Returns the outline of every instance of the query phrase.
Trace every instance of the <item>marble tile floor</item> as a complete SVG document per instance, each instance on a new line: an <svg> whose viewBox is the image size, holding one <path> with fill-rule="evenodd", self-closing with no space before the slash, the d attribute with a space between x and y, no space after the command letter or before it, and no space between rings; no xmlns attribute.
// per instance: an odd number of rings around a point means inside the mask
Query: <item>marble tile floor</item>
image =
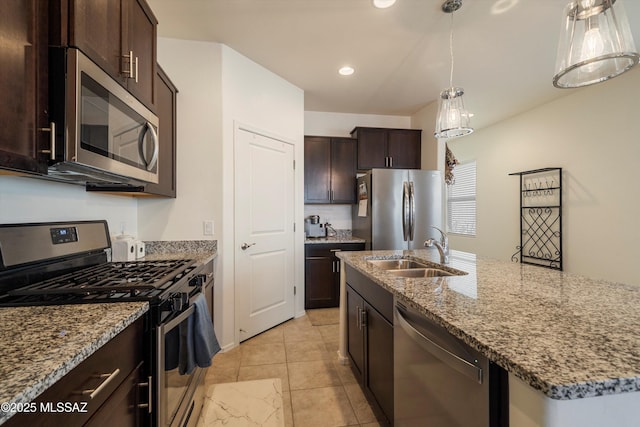
<svg viewBox="0 0 640 427"><path fill-rule="evenodd" d="M236 348L216 355L205 379L208 396L198 425L202 427L214 426L214 418L207 416L216 385L228 386L233 383L279 378L282 392L284 427L333 427L348 426L381 427L353 375L349 366L341 365L337 359L338 339L338 308L326 309L307 310L307 315L284 323L246 341ZM262 425L246 423L247 426Z"/></svg>

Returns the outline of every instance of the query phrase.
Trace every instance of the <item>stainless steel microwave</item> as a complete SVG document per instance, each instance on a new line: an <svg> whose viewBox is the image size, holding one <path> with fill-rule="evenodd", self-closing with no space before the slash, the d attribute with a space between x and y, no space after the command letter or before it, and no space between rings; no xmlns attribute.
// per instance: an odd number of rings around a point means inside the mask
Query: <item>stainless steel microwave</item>
<svg viewBox="0 0 640 427"><path fill-rule="evenodd" d="M122 86L79 50L74 48L50 48L50 107L52 148L48 174L49 178L86 184L97 183L129 184L158 183L159 124L158 117L132 95Z"/></svg>

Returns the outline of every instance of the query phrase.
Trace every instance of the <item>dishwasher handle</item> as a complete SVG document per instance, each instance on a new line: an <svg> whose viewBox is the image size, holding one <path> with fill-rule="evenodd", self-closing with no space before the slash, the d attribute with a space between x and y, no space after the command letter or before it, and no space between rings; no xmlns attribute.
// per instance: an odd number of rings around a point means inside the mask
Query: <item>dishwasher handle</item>
<svg viewBox="0 0 640 427"><path fill-rule="evenodd" d="M482 384L483 380L482 369L442 347L425 336L413 327L403 314L400 309L396 306L394 310L397 323L411 338L415 342L421 346L426 351L460 373L479 383L477 384Z"/></svg>

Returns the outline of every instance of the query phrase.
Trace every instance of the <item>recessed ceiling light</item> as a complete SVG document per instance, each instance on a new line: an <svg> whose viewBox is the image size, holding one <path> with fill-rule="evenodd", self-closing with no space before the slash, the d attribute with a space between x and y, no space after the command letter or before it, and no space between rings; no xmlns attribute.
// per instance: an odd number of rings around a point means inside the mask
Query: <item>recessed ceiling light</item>
<svg viewBox="0 0 640 427"><path fill-rule="evenodd" d="M394 3L395 5L396 0L372 0L373 5L377 8L383 9L386 8L391 7Z"/></svg>
<svg viewBox="0 0 640 427"><path fill-rule="evenodd" d="M355 71L353 67L347 66L341 67L338 71L340 75L347 76L354 74Z"/></svg>

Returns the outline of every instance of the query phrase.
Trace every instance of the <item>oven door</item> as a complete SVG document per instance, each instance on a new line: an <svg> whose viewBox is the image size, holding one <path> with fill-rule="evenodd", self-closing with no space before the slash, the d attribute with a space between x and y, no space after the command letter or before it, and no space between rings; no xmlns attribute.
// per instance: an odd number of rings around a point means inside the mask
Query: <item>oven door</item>
<svg viewBox="0 0 640 427"><path fill-rule="evenodd" d="M191 303L200 293L192 296L189 306L185 310L159 325L157 329L157 357L156 376L158 380L157 393L158 398L156 407L157 425L161 427L170 426L182 426L195 425L201 409L204 397L203 384L205 370L196 366L190 373L182 372L180 356L182 340L187 331L188 319L194 311L194 307Z"/></svg>

